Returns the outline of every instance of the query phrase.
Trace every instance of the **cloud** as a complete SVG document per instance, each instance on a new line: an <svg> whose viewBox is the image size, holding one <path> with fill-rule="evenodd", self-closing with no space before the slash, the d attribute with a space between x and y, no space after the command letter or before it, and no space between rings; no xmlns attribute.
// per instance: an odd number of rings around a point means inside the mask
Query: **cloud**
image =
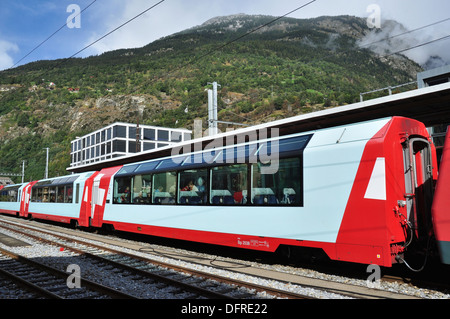
<svg viewBox="0 0 450 319"><path fill-rule="evenodd" d="M147 13L97 43L84 53L83 56L102 53L113 50L142 47L160 38L201 24L214 17L239 13L256 14L267 14L275 16L282 15L310 0L303 0L294 3L290 0L279 0L275 2L268 0L260 0L256 6L254 1L244 0L212 1L208 3L198 0L170 0L162 3ZM380 5L383 20L395 20L401 22L407 28L412 29L443 19L450 6L447 0L431 0L440 5L435 7L423 2L414 1L414 5L410 6L410 0L400 0L393 2L389 0L348 0L344 4L331 0L325 0L311 4L289 16L297 18L307 18L328 15L348 14L363 17L368 17L367 8L370 4L376 3ZM141 0L110 0L106 2L97 2L83 17L83 30L90 30L88 36L84 33L84 45L88 45L124 23L160 0L145 1ZM431 28L422 33L418 33L392 40L389 44L389 48L380 46L379 50L396 51L434 39L440 35L448 28L448 24L437 29ZM432 55L449 55L445 60L450 60L449 40L403 53L422 64ZM384 29L382 33L373 34L367 39L367 43L375 41L403 31L394 27ZM436 10L439 6L443 10Z"/></svg>
<svg viewBox="0 0 450 319"><path fill-rule="evenodd" d="M269 9L264 3L256 6L253 1L218 1L206 2L198 0L173 0L164 2L101 41L95 44L90 51L90 54L98 54L117 49L142 47L158 39L199 25L214 17L234 14L244 12L250 14L284 14L287 9L270 10L277 5L271 4ZM96 30L101 30L91 34L86 46L154 4L159 0L148 1L144 4L142 0L130 0L126 1L116 0L111 0L106 4L96 8L102 13L102 17L96 17ZM292 10L293 6L291 2L287 7Z"/></svg>
<svg viewBox="0 0 450 319"><path fill-rule="evenodd" d="M15 44L7 41L1 40L0 41L0 70L8 69L9 68L13 66L14 62L14 61L10 54L11 53L19 52L19 47Z"/></svg>
<svg viewBox="0 0 450 319"><path fill-rule="evenodd" d="M445 40L430 44L426 44L447 35L443 30L446 30L445 26L448 27L449 23L441 24L434 27L423 29L408 33L409 31L401 24L391 21L385 21L380 29L375 29L368 33L366 37L361 40L359 44L362 48L368 48L382 56L402 51L401 53L416 62L420 65L424 66L431 61L429 60L438 57L442 64L450 63L450 56L449 47L450 39Z"/></svg>
<svg viewBox="0 0 450 319"><path fill-rule="evenodd" d="M98 54L113 50L125 48L135 48L144 46L161 37L180 31L188 27L188 24L181 23L176 19L183 13L178 6L168 6L163 3L148 12L113 33L104 39L92 46L91 53ZM88 45L101 37L142 12L159 1L147 2L144 6L142 1L138 0L121 1L113 0L103 11L104 13L98 23L98 27L102 26L100 31L93 33L87 42Z"/></svg>

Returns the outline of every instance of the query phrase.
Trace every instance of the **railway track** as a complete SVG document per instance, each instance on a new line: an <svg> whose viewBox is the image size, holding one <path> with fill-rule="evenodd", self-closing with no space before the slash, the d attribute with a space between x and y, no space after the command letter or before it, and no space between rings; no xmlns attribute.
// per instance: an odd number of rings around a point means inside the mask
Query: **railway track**
<svg viewBox="0 0 450 319"><path fill-rule="evenodd" d="M207 298L212 299L251 299L258 298L258 292L278 298L301 299L313 299L310 297L231 279L217 276L182 267L176 267L170 264L163 263L152 260L100 245L89 243L50 231L40 230L15 223L3 221L11 226L0 225L0 229L5 229L44 243L57 246L62 250L69 250L84 259L83 264L89 260L91 273L93 268L119 272L121 276L132 277L135 282L155 285L160 289L166 289L170 286L174 290L173 294L182 296L183 299ZM65 279L69 275L64 273ZM43 240L44 234L47 238ZM48 239L50 235L53 239Z"/></svg>
<svg viewBox="0 0 450 319"><path fill-rule="evenodd" d="M79 278L84 288L76 289L70 288L67 282L67 273L39 262L24 257L4 249L0 249L0 275L5 279L17 285L30 292L34 298L59 299L136 299L132 296L83 278Z"/></svg>
<svg viewBox="0 0 450 319"><path fill-rule="evenodd" d="M316 279L294 274L290 274L283 271L262 269L252 266L245 266L245 262L217 260L198 256L198 254L174 252L169 248L147 248L146 244L129 241L109 236L104 236L58 227L58 235L53 232L55 226L51 226L39 223L33 227L34 222L9 218L5 221L2 215L1 222L10 223L10 227L28 227L23 233L30 235L35 231L37 237L44 237L45 232L54 236L59 236L58 242L53 244L63 247L69 241L68 249L79 249L75 245L87 245L86 240L95 241L97 245L89 243L89 247L82 248L78 255L107 256L113 258L121 264L127 264L131 267L130 272L140 264L145 265L151 264L156 268L155 272L163 277L168 277L196 282L196 285L211 285L203 289L213 289L215 293L221 290L229 293L201 297L202 298L235 298L239 299L254 298L316 298L346 298L369 299L421 299L420 295L414 296L382 290L370 289L366 286L357 286L353 284L339 283L333 281ZM285 289L297 290L300 286L305 289L322 291L326 294L317 297L316 291L310 294L289 293ZM207 268L207 272L220 272L224 270L229 273L220 276L207 274L203 270L199 271L190 268L198 269ZM187 294L180 294L181 298L198 298L199 294L191 292ZM174 266L174 260L176 264L188 264L188 268ZM240 278L243 274L243 280L230 280L230 278ZM259 284L251 284L254 277ZM271 287L284 286L280 289L272 289ZM50 228L50 231L45 231L40 228ZM78 244L73 235L80 239ZM106 248L112 245L118 248ZM168 263L160 262L161 258ZM124 253L125 248L130 254ZM81 237L87 237L82 242ZM255 294L260 291L259 297ZM336 294L331 297L327 294ZM281 270L283 266L276 268ZM156 296L153 298L162 299ZM240 291L236 292L240 286ZM177 288L182 292L182 288ZM262 281L268 281L261 284Z"/></svg>

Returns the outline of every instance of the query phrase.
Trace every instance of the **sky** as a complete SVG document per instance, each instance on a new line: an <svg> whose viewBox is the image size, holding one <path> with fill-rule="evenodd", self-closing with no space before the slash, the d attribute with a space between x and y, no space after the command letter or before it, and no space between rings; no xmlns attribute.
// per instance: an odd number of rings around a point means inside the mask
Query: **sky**
<svg viewBox="0 0 450 319"><path fill-rule="evenodd" d="M0 70L8 69L17 63L32 50L56 31L62 29L18 64L19 65L39 60L45 60L69 57L143 11L160 2L160 0L0 0ZM85 57L117 49L142 47L162 37L199 25L214 17L240 13L282 16L312 0L182 0L164 0L151 10L76 56ZM389 20L396 20L410 30L450 18L450 1L446 0L317 0L304 8L293 13L288 17L299 18L310 18L322 16L350 15L367 18L373 22ZM406 36L399 45L405 45L410 42L415 45L436 39L450 34L450 20L440 24ZM450 64L450 38L430 45L406 52L408 56L421 63L431 55L441 55ZM77 17L74 16L86 7L89 7ZM390 35L399 30L389 30Z"/></svg>

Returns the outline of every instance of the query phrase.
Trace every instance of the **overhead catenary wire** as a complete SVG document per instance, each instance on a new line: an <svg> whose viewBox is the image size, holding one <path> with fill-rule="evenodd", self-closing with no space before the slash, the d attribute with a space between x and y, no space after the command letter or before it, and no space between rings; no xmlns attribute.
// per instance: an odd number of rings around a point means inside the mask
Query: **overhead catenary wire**
<svg viewBox="0 0 450 319"><path fill-rule="evenodd" d="M276 18L268 22L249 31L244 34L239 36L234 39L227 42L212 49L206 53L200 56L195 58L180 66L171 71L168 71L165 75L166 77L186 67L194 64L200 60L212 54L217 51L221 50L226 47L268 26L286 17L291 14L296 12L310 5L319 0L312 0ZM250 120L235 113L229 110L223 109L227 112L231 113L244 119L250 121ZM138 90L134 91L135 92Z"/></svg>
<svg viewBox="0 0 450 319"><path fill-rule="evenodd" d="M445 22L450 21L450 18L448 18L441 20L424 26L411 30L409 30L405 32L385 38L366 44L361 45L361 47L369 47L373 45L378 43L383 42L399 37L409 34L428 28Z"/></svg>
<svg viewBox="0 0 450 319"><path fill-rule="evenodd" d="M275 19L269 22L250 31L245 34L234 39L218 47L213 49L199 57L198 57L179 68L177 70L187 66L193 64L203 58L217 51L222 49L231 44L236 42L249 35L287 16L292 13L297 11L311 4L316 1L312 1L291 11L286 14ZM387 41L434 26L448 21L450 20L450 18L446 18L424 26L398 34L379 40L369 43L360 45L362 48L371 46L378 43ZM402 53L411 50L440 41L450 38L450 35L437 39L418 45L398 51L389 54L381 57L386 57ZM229 110L221 108L223 110L239 117L248 121L250 121L249 119ZM319 59L315 59L305 64L311 64ZM331 54L325 58L332 56ZM263 121L266 119L264 117Z"/></svg>
<svg viewBox="0 0 450 319"><path fill-rule="evenodd" d="M123 23L98 39L94 41L75 53L70 56L70 57L63 59L53 67L53 69L58 67L62 65L63 63L76 56L108 36L117 31L146 13L153 9L157 6L166 1L162 0L157 3L144 10L132 18ZM67 25L65 23L62 27L55 32L32 51L36 51L35 50L46 42L53 36L63 28ZM84 11L97 1L98 0L94 0L91 4L84 9L80 13ZM32 54L30 52L28 55Z"/></svg>
<svg viewBox="0 0 450 319"><path fill-rule="evenodd" d="M450 21L450 18L445 18L447 19L440 20L433 23L422 26L415 29L404 32L394 35L369 43L360 45L361 48L367 48L375 44L388 41L393 39L399 37L419 31L445 22ZM450 35L440 38L408 48L397 51L380 57L384 58L405 52L417 48L450 38ZM319 60L320 59L316 58L304 64L306 65L311 64ZM321 58L322 61L327 58L332 56L335 54L330 54ZM270 115L260 120L260 121L264 121L273 115Z"/></svg>
<svg viewBox="0 0 450 319"><path fill-rule="evenodd" d="M417 45L407 48L391 53L384 56L382 57L386 57L398 54L412 50L420 47L435 43L441 41L446 40L450 38L450 35L449 35L436 39L430 41Z"/></svg>
<svg viewBox="0 0 450 319"><path fill-rule="evenodd" d="M294 13L308 6L317 1L318 0L313 0L296 8L283 15L276 18L244 34L217 47L198 57L197 57L178 68L179 69L180 69L195 63L201 59L212 54L213 53L220 50L256 32L282 19L293 13Z"/></svg>
<svg viewBox="0 0 450 319"><path fill-rule="evenodd" d="M303 8L317 1L318 0L313 0L294 9L281 16L274 19L240 36L217 47L198 57L196 57L192 60L170 72L168 74L172 73L182 68L195 63L203 58L232 44L260 30ZM57 65L58 66L67 60L76 56L87 49L105 38L154 8L164 2L166 0L162 0L127 21L91 43L75 53ZM372 43L367 44L368 46L413 32L448 21L450 17L422 27L383 39ZM422 46L448 38L450 35L449 36L409 48L389 54L392 55L407 51ZM57 30L54 34L45 40L38 46L33 51L42 45L60 30ZM85 8L84 8L82 12L86 10L96 2L95 0ZM59 29L64 28L65 25ZM32 53L30 52L27 56ZM312 63L313 61L308 62Z"/></svg>
<svg viewBox="0 0 450 319"><path fill-rule="evenodd" d="M59 28L44 40L40 43L24 56L20 59L13 65L9 68L7 69L12 69L29 56L53 37L54 36L58 33L64 28L66 27L67 23L65 23ZM91 3L82 10L81 10L79 14L74 17L75 18L79 16L93 5L97 0L93 0Z"/></svg>
<svg viewBox="0 0 450 319"><path fill-rule="evenodd" d="M107 33L103 36L89 44L66 59L68 59L72 58L78 55L79 54L92 46L110 35L136 19L145 14L159 5L164 2L166 0L162 0L148 8L119 26Z"/></svg>
<svg viewBox="0 0 450 319"><path fill-rule="evenodd" d="M307 3L300 6L266 23L251 30L246 33L231 40L223 44L216 47L204 54L200 56L195 58L172 71L167 74L168 75L188 66L194 64L200 60L212 54L217 51L221 50L226 47L254 33L282 19L293 13L294 13L308 6L317 1L318 0L312 0ZM223 110L234 115L251 122L249 119L237 114L237 113L231 111L223 108L220 108Z"/></svg>

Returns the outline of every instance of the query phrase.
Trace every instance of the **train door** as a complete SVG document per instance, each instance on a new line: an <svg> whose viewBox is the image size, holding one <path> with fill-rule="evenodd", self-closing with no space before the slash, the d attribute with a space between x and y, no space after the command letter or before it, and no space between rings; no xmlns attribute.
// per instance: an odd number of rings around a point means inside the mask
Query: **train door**
<svg viewBox="0 0 450 319"><path fill-rule="evenodd" d="M98 213L96 214L96 209L97 207L97 211L99 206L103 206L105 191L104 189L100 188L100 184L101 180L104 176L103 174L98 174L100 175L96 176L93 182L92 191L92 196L91 215L91 219L93 223L93 225L99 225L99 217L100 217Z"/></svg>
<svg viewBox="0 0 450 319"><path fill-rule="evenodd" d="M28 217L29 211L29 207L31 199L32 190L33 186L38 182L31 182L25 186L21 192L19 192L20 211L19 215L23 217Z"/></svg>
<svg viewBox="0 0 450 319"><path fill-rule="evenodd" d="M431 146L428 140L421 138L410 138L403 144L404 148L404 156L405 178L406 191L405 196L408 215L407 218L414 233L417 239L428 238L432 230L431 210L433 195L433 173L432 150Z"/></svg>

